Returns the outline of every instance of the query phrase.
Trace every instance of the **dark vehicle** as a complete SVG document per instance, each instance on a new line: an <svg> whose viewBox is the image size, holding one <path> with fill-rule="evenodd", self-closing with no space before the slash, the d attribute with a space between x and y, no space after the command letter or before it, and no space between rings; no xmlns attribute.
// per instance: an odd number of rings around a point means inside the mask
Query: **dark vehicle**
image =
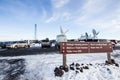
<svg viewBox="0 0 120 80"><path fill-rule="evenodd" d="M113 48L114 48L117 43L117 40L110 40L111 44L112 42Z"/></svg>
<svg viewBox="0 0 120 80"><path fill-rule="evenodd" d="M0 48L4 49L5 47L6 49L6 44L2 42L0 42Z"/></svg>
<svg viewBox="0 0 120 80"><path fill-rule="evenodd" d="M108 42L108 40L106 39L83 39L78 41L82 42Z"/></svg>
<svg viewBox="0 0 120 80"><path fill-rule="evenodd" d="M44 48L50 48L52 44L52 41L51 43L47 37L45 40L41 40L41 47Z"/></svg>
<svg viewBox="0 0 120 80"><path fill-rule="evenodd" d="M117 40L109 40L115 44L117 44Z"/></svg>

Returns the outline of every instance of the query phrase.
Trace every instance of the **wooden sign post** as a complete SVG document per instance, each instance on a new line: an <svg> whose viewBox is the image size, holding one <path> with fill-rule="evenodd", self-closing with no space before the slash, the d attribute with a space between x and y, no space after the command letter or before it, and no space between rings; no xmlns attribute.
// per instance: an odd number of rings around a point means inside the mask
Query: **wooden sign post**
<svg viewBox="0 0 120 80"><path fill-rule="evenodd" d="M63 54L63 66L66 66L66 54ZM66 45L66 43L64 42L59 45L61 45L60 48L61 49L63 50L63 53Z"/></svg>
<svg viewBox="0 0 120 80"><path fill-rule="evenodd" d="M63 54L63 66L66 66L66 54Z"/></svg>
<svg viewBox="0 0 120 80"><path fill-rule="evenodd" d="M112 64L110 63L112 63L111 60L111 55L108 51L107 55L108 63Z"/></svg>
<svg viewBox="0 0 120 80"><path fill-rule="evenodd" d="M60 51L63 55L63 66L66 66L66 54L74 54L78 53L76 54L81 53L107 53L108 62L112 63L111 62L111 58L110 53L111 52L113 51L112 44L110 42L61 42L60 45Z"/></svg>

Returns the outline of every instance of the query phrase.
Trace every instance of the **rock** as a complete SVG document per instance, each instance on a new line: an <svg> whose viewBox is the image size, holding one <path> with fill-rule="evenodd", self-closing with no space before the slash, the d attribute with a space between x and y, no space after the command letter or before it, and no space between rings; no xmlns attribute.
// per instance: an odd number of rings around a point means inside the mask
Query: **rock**
<svg viewBox="0 0 120 80"><path fill-rule="evenodd" d="M75 68L78 70L80 70L80 68L78 67Z"/></svg>
<svg viewBox="0 0 120 80"><path fill-rule="evenodd" d="M80 71L81 72L83 72L83 68L81 66Z"/></svg>
<svg viewBox="0 0 120 80"><path fill-rule="evenodd" d="M75 70L74 67L70 66L70 70Z"/></svg>
<svg viewBox="0 0 120 80"><path fill-rule="evenodd" d="M80 64L76 63L76 69L79 70L80 70Z"/></svg>
<svg viewBox="0 0 120 80"><path fill-rule="evenodd" d="M73 61L72 65L71 63L70 66L74 66L75 65Z"/></svg>
<svg viewBox="0 0 120 80"><path fill-rule="evenodd" d="M54 71L55 72L57 72L59 68L57 66Z"/></svg>
<svg viewBox="0 0 120 80"><path fill-rule="evenodd" d="M83 66L85 64L82 63L81 65Z"/></svg>
<svg viewBox="0 0 120 80"><path fill-rule="evenodd" d="M68 66L64 66L63 69L66 73L67 72L69 71Z"/></svg>
<svg viewBox="0 0 120 80"><path fill-rule="evenodd" d="M111 59L111 63L114 64L116 63L114 59Z"/></svg>
<svg viewBox="0 0 120 80"><path fill-rule="evenodd" d="M55 75L55 76L62 77L62 76L64 73L60 68L56 67L54 71Z"/></svg>
<svg viewBox="0 0 120 80"><path fill-rule="evenodd" d="M75 66L78 67L81 65L78 63L77 62Z"/></svg>
<svg viewBox="0 0 120 80"><path fill-rule="evenodd" d="M117 63L115 63L115 66L119 67L119 64Z"/></svg>
<svg viewBox="0 0 120 80"><path fill-rule="evenodd" d="M89 67L87 66L82 67L85 69L89 69Z"/></svg>
<svg viewBox="0 0 120 80"><path fill-rule="evenodd" d="M89 65L92 66L91 62Z"/></svg>
<svg viewBox="0 0 120 80"><path fill-rule="evenodd" d="M75 71L77 75L79 72L79 71Z"/></svg>
<svg viewBox="0 0 120 80"><path fill-rule="evenodd" d="M105 65L108 65L112 63L106 60L105 63Z"/></svg>
<svg viewBox="0 0 120 80"><path fill-rule="evenodd" d="M71 70L75 70L74 67L74 61L71 65L70 63L70 68Z"/></svg>
<svg viewBox="0 0 120 80"><path fill-rule="evenodd" d="M60 66L59 69L63 70L65 68L62 66Z"/></svg>

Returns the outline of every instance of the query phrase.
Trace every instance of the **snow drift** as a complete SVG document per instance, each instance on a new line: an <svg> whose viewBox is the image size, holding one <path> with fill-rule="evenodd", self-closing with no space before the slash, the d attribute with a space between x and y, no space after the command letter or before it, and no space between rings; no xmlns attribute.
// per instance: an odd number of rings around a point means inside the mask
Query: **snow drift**
<svg viewBox="0 0 120 80"><path fill-rule="evenodd" d="M17 74L17 77L13 79L15 80L120 80L120 67L116 66L114 65L116 64L110 65L105 65L105 62L107 59L106 53L101 53L79 54L67 54L67 65L69 65L73 63L74 61L75 65L77 63L81 65L79 66L86 66L86 65L90 68L88 69L83 69L83 72L78 71L78 73L76 73L77 69L75 67L75 70L71 70L70 67L68 67L69 71L67 72L64 71L64 74L60 77L55 76L54 72L55 68L61 65L62 65L62 54L56 53L51 53L51 54L33 55L28 56L10 57L1 57L1 60L5 60L10 61L8 60L22 59L22 62L17 61L16 63L11 65L10 63L1 61L0 64L0 80L4 80L7 74L4 74L5 69L6 70L8 70L11 68L6 68L6 66L13 68L11 66L16 64L25 65L21 67L23 68L15 68L18 69L22 69L17 71L21 72L20 71L22 70L23 73L19 74L19 77ZM120 50L116 50L112 53L112 59L114 59L120 66ZM10 74L13 74L15 72L13 70L13 73L11 72ZM8 80L10 80L9 78ZM8 65L5 65L6 64Z"/></svg>

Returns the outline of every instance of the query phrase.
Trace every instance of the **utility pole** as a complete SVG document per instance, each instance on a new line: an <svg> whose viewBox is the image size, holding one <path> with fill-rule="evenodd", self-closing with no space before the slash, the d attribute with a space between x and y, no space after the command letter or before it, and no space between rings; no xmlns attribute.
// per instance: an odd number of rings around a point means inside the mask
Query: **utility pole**
<svg viewBox="0 0 120 80"><path fill-rule="evenodd" d="M37 40L37 24L35 24L35 40Z"/></svg>

